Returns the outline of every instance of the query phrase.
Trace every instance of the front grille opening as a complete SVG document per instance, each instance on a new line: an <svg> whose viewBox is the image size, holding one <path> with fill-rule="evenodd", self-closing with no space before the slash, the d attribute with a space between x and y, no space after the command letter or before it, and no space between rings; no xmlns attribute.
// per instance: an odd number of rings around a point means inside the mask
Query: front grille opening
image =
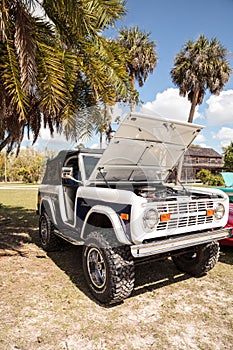
<svg viewBox="0 0 233 350"><path fill-rule="evenodd" d="M173 218L167 222L160 222L157 227L157 230L160 231L169 229L173 229L181 227L187 227L204 224L209 224L213 222L213 217L207 217L205 212L209 209L213 209L214 205L214 201L199 200L201 201L193 201L186 203L158 203L157 208L159 212L164 214L169 213L172 215L177 215L177 218Z"/></svg>

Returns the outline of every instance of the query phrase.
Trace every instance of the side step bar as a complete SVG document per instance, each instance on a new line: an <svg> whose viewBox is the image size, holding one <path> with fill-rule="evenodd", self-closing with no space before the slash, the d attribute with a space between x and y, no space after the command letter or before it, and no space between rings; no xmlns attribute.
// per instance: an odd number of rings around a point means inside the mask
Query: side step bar
<svg viewBox="0 0 233 350"><path fill-rule="evenodd" d="M232 237L232 228L225 228L213 231L209 231L202 233L198 233L186 236L171 238L165 240L159 241L154 241L150 243L145 244L133 245L131 247L131 252L134 258L138 258L172 251L190 247L202 244L205 244L214 241L218 241L222 239Z"/></svg>

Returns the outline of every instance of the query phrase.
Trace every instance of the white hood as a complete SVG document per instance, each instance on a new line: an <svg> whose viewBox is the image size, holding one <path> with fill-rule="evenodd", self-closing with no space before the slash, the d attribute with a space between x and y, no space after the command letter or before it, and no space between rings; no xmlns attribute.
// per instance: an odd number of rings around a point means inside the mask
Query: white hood
<svg viewBox="0 0 233 350"><path fill-rule="evenodd" d="M107 181L128 181L132 180L137 181L164 181L167 177L172 168L176 165L179 159L199 133L203 127L199 125L171 120L162 118L156 115L152 116L136 113L132 113L127 115L119 127L115 135L98 163L89 180L99 180L103 179L98 169L101 169Z"/></svg>

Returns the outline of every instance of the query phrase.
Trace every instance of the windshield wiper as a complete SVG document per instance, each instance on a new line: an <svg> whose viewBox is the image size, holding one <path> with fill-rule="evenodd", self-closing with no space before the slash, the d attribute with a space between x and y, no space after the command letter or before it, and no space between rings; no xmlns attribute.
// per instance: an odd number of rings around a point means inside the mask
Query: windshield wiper
<svg viewBox="0 0 233 350"><path fill-rule="evenodd" d="M105 176L102 171L104 168L105 167L98 167L97 169L101 175L104 180L104 181L108 188L111 188L106 179Z"/></svg>

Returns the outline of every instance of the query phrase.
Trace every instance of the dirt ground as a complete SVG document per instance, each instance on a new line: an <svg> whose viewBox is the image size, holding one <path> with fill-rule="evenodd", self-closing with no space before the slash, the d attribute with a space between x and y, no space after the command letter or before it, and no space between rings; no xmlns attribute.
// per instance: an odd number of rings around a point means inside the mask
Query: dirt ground
<svg viewBox="0 0 233 350"><path fill-rule="evenodd" d="M98 304L91 296L86 287L81 265L81 248L66 246L62 251L47 254L40 247L38 237L37 218L33 209L0 205L0 350L7 350L81 350L127 350L137 349L204 350L232 350L233 343L233 248L223 248L217 266L204 277L196 279L178 271L171 260L144 264L136 267L136 282L132 296L119 305L106 308Z"/></svg>

